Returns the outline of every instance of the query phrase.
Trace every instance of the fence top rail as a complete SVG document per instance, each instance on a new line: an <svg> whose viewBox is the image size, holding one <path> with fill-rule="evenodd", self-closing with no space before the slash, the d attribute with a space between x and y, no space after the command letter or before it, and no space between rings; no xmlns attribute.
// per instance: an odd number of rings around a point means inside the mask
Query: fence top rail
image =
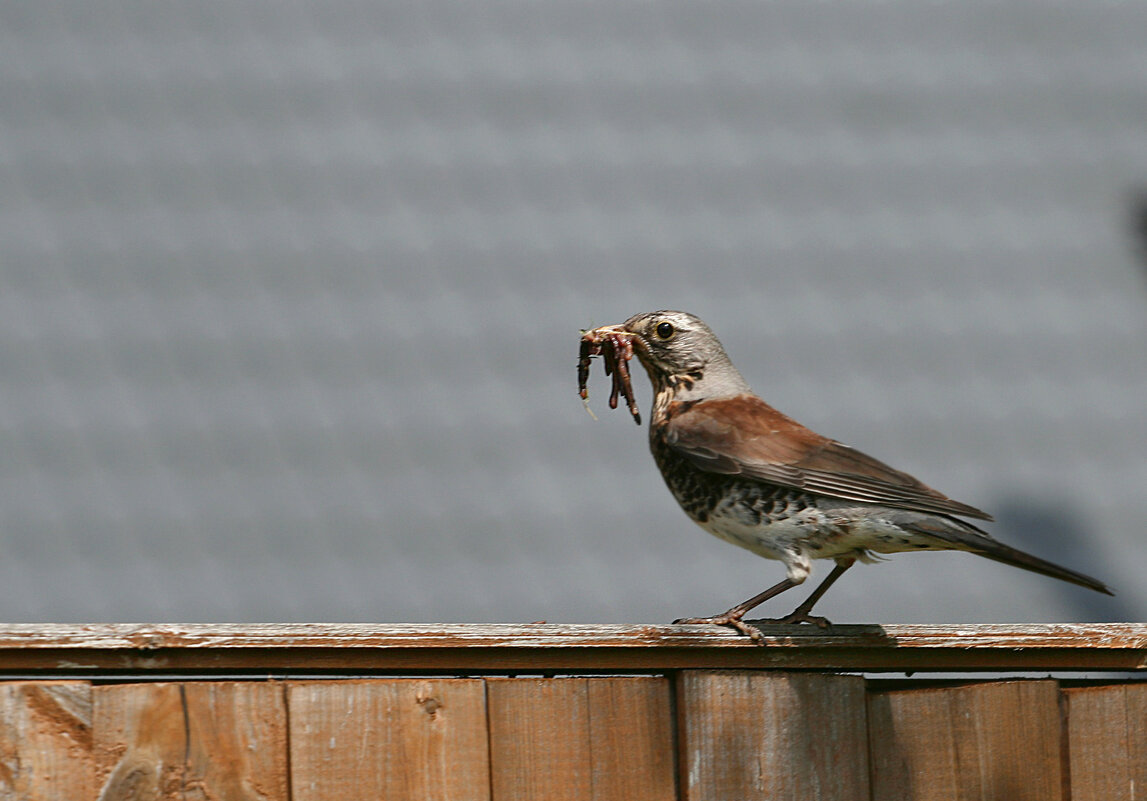
<svg viewBox="0 0 1147 801"><path fill-rule="evenodd" d="M839 625L826 631L811 627L762 625L765 639L760 645L726 628L696 625L518 624L302 624L0 624L0 674L33 673L124 672L154 674L199 672L430 673L571 672L655 672L679 669L787 669L889 671L1134 671L1147 669L1147 624Z"/></svg>

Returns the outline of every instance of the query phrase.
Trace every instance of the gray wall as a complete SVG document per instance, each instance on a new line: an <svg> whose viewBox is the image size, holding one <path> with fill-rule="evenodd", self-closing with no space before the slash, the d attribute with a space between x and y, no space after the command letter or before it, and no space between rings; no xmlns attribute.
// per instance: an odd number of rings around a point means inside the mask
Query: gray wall
<svg viewBox="0 0 1147 801"><path fill-rule="evenodd" d="M8 2L0 11L0 620L658 621L718 611L778 580L782 569L708 537L678 511L646 453L645 431L604 405L609 385L595 368L591 420L575 395L577 329L665 306L692 310L709 321L758 392L805 423L907 470L952 496L998 513L998 537L1105 578L1120 594L1113 600L964 554L912 554L853 571L824 601L823 612L841 621L1031 621L1143 619L1147 502L1147 284L1137 259L1128 201L1147 181L1147 4L1074 2L828 3L510 2Z"/></svg>

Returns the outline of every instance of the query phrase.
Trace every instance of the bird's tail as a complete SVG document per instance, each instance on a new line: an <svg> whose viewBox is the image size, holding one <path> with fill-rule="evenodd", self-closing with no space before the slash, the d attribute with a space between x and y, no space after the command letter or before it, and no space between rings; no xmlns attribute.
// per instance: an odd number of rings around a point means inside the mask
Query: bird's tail
<svg viewBox="0 0 1147 801"><path fill-rule="evenodd" d="M990 559L1078 585L1109 595L1115 595L1104 583L1092 577L1064 567L993 540L985 542L969 543L971 551Z"/></svg>
<svg viewBox="0 0 1147 801"><path fill-rule="evenodd" d="M949 547L974 553L999 562L1058 579L1110 595L1115 595L1104 583L1092 577L1061 566L999 542L983 531L966 521L948 517L915 518L905 526L919 533L926 534L942 541Z"/></svg>

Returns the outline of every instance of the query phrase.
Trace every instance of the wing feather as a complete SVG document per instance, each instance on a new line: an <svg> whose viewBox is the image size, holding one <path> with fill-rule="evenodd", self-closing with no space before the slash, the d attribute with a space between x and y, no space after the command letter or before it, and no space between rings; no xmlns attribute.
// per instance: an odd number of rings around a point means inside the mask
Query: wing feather
<svg viewBox="0 0 1147 801"><path fill-rule="evenodd" d="M823 437L777 411L752 394L688 404L673 404L660 431L665 443L702 471L743 476L826 496L919 511L991 520L991 516L972 506L952 500L909 475L842 443Z"/></svg>

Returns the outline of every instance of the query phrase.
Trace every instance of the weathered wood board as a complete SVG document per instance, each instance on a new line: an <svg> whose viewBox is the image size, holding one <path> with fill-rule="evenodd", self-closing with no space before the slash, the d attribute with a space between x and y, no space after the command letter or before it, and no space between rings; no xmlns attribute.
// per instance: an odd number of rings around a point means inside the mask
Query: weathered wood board
<svg viewBox="0 0 1147 801"><path fill-rule="evenodd" d="M1058 684L1051 680L976 683L971 685L872 693L869 698L868 727L873 780L872 801L984 801L995 799L1014 801L1058 801L1063 795Z"/></svg>
<svg viewBox="0 0 1147 801"><path fill-rule="evenodd" d="M734 799L741 801L816 800L869 801L869 783L864 680L860 676L802 673L684 671L678 679L678 706L683 798L687 801Z"/></svg>
<svg viewBox="0 0 1147 801"><path fill-rule="evenodd" d="M1089 626L837 627L831 632L769 629L763 646L708 626L0 626L0 698L0 801L116 801L173 800L270 801L366 798L495 801L536 798L645 801L785 799L823 801L1134 801L1147 789L1147 685L1121 675L1102 685L1052 679L909 681L840 674L841 666L876 665L905 672L963 668L1097 670L1102 665L1139 670L1147 653L1147 625L1113 624Z"/></svg>
<svg viewBox="0 0 1147 801"><path fill-rule="evenodd" d="M109 685L93 687L93 741L101 787L100 800L212 798L260 801L288 801L286 712L283 686L275 682L193 682Z"/></svg>
<svg viewBox="0 0 1147 801"><path fill-rule="evenodd" d="M0 672L38 673L70 678L178 674L229 671L325 672L386 671L407 675L425 671L453 672L625 671L650 672L684 669L782 669L890 671L1147 670L1147 624L1122 624L926 625L837 625L829 633L813 627L765 626L762 645L726 628L706 625L438 624L126 625L0 625Z"/></svg>
<svg viewBox="0 0 1147 801"><path fill-rule="evenodd" d="M96 775L92 746L92 688L87 682L0 682L0 798L4 801L23 801L27 799L82 799L95 798Z"/></svg>
<svg viewBox="0 0 1147 801"><path fill-rule="evenodd" d="M1147 797L1147 684L1120 684L1114 685L1064 689L1063 693L1070 783L1072 788L1071 801L1133 801Z"/></svg>
<svg viewBox="0 0 1147 801"><path fill-rule="evenodd" d="M676 797L671 685L668 679L652 677L602 677L594 678L546 678L488 679L491 756L491 786L495 800L536 799L670 801Z"/></svg>
<svg viewBox="0 0 1147 801"><path fill-rule="evenodd" d="M386 799L396 801L488 801L490 792L485 686L481 679L437 679L429 678L299 682L289 688L291 780L294 801L343 801L347 799Z"/></svg>

